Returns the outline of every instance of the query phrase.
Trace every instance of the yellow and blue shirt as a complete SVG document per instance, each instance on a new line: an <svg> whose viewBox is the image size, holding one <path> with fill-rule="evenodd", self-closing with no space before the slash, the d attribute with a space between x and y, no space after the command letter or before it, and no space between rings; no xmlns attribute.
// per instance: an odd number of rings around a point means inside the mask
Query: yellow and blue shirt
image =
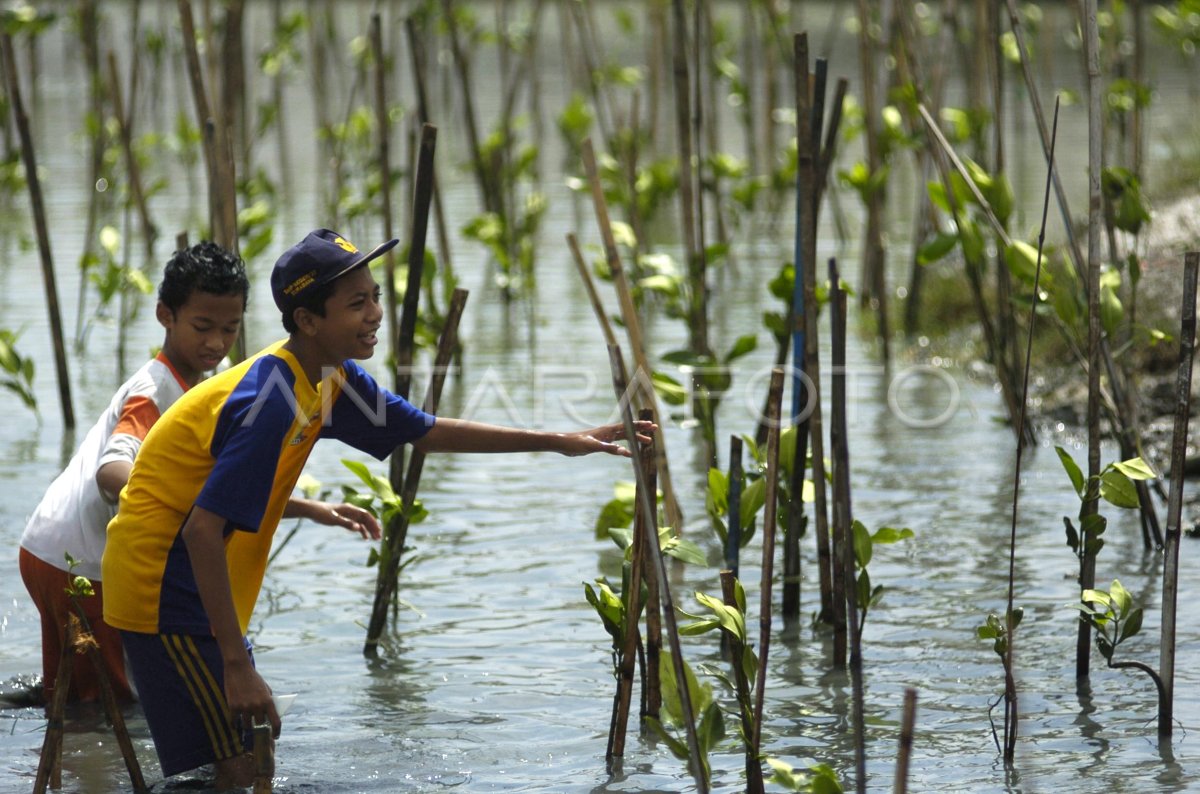
<svg viewBox="0 0 1200 794"><path fill-rule="evenodd" d="M316 439L336 438L381 460L400 445L423 437L435 419L385 389L352 360L329 372L314 388L291 353L280 342L191 389L163 415L146 436L120 500L118 513L109 525L102 565L105 621L120 629L145 633L210 633L210 625L200 599L181 530L194 505L225 518L226 558L233 598L241 629L245 634L263 579L273 535Z"/></svg>

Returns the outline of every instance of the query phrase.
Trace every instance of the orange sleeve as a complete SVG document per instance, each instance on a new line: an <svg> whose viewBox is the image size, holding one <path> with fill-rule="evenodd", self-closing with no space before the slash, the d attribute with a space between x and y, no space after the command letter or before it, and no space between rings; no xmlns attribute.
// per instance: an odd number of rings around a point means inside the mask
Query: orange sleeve
<svg viewBox="0 0 1200 794"><path fill-rule="evenodd" d="M144 439L152 426L158 419L160 415L159 409L153 400L146 396L134 396L124 403L121 415L113 431L112 436L122 434Z"/></svg>

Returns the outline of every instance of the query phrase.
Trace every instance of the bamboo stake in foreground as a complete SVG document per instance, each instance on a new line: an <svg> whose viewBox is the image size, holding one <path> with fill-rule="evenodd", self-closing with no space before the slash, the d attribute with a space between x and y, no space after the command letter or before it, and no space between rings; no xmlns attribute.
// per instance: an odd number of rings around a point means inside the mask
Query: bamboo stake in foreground
<svg viewBox="0 0 1200 794"><path fill-rule="evenodd" d="M383 556L385 561L380 563L373 605L363 654L371 658L377 655L379 640L386 622L387 612L396 589L401 557L404 548L408 526L408 514L415 500L422 472L425 455L414 448L406 472L401 496L403 509L383 541L387 550ZM449 364L457 343L457 329L468 295L468 290L457 289L452 297L442 335L440 339L431 379L422 409L428 413L436 413Z"/></svg>
<svg viewBox="0 0 1200 794"><path fill-rule="evenodd" d="M1186 253L1181 326L1179 362L1172 446L1170 485L1163 567L1163 585L1159 675L1164 696L1160 698L1158 732L1160 738L1171 736L1173 729L1173 711L1176 622L1184 465L1187 446L1187 433L1190 410L1193 359L1195 350L1197 274L1200 269L1200 251Z"/></svg>
<svg viewBox="0 0 1200 794"><path fill-rule="evenodd" d="M73 430L75 423L59 303L44 204L28 117L22 100L11 35L6 33L0 36L0 56L3 60L3 70L7 84L8 99L21 142L21 150L35 227L54 350L58 387L64 427Z"/></svg>
<svg viewBox="0 0 1200 794"><path fill-rule="evenodd" d="M678 690L689 755L689 766L699 794L708 794L709 784L696 730L694 712L685 672L674 603L664 557L656 537L647 546L651 556L660 597ZM619 346L611 345L608 348L613 384L625 429L626 438L631 450L636 450L639 444L634 424L628 385L623 376L625 366ZM635 454L633 465L638 492L641 498L640 508L649 516L656 515L653 493Z"/></svg>

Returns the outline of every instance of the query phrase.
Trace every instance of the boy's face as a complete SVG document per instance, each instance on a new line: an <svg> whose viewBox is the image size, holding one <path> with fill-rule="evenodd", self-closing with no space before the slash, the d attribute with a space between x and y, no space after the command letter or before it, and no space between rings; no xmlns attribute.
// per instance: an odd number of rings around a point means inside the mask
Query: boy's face
<svg viewBox="0 0 1200 794"><path fill-rule="evenodd" d="M239 294L220 295L196 290L192 292L185 303L174 312L160 302L156 310L157 318L167 331L163 351L181 377L194 383L201 373L215 368L231 349L240 331L245 305L244 297Z"/></svg>
<svg viewBox="0 0 1200 794"><path fill-rule="evenodd" d="M311 333L314 340L325 352L324 359L339 362L349 359L366 359L371 357L378 342L377 332L382 322L383 310L380 304L381 287L375 282L369 267L364 265L337 279L332 293L325 303L325 317L311 315Z"/></svg>

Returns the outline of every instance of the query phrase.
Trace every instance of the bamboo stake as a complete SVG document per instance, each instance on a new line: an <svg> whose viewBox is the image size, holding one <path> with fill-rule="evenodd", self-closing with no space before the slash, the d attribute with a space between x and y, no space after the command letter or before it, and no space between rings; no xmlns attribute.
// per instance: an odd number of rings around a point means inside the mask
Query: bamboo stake
<svg viewBox="0 0 1200 794"><path fill-rule="evenodd" d="M153 245L158 235L157 228L151 219L142 184L139 165L133 150L132 132L126 115L115 54L109 50L107 59L114 114L118 123L118 131L129 177L129 187L140 220L148 256L153 249Z"/></svg>
<svg viewBox="0 0 1200 794"><path fill-rule="evenodd" d="M1082 10L1088 81L1089 169L1088 282L1088 399L1087 403L1088 483L1096 482L1100 472L1101 441L1099 424L1101 323L1100 318L1100 231L1102 220L1102 197L1100 184L1102 165L1102 88L1100 84L1099 43L1096 0L1083 0ZM1088 678L1091 647L1091 625L1081 618L1078 625L1076 653L1076 681L1084 681ZM1079 582L1081 590L1093 589L1095 585L1095 554L1087 552L1086 547L1081 562ZM1090 487L1081 509L1080 519L1097 514L1099 507L1098 488Z"/></svg>
<svg viewBox="0 0 1200 794"><path fill-rule="evenodd" d="M690 79L687 57L688 37L683 0L672 0L673 36L673 69L675 89L676 127L679 154L679 189L681 217L681 233L687 265L689 289L688 320L689 350L697 354L712 354L708 341L706 264L703 251L699 246L699 236L696 217L696 179L693 167L693 142L691 134Z"/></svg>
<svg viewBox="0 0 1200 794"><path fill-rule="evenodd" d="M1013 650L1015 643L1014 598L1017 520L1020 486L1021 465L1024 448L1025 432L1018 432L1014 470L1012 511L1009 544L1009 565L1006 613L1005 690L1004 756L1007 764L1014 759L1018 724L1018 701L1013 666ZM1051 160L1048 167L1041 223L1038 237L1037 254L1020 400L1019 431L1023 430L1026 419L1029 376L1039 294L1043 252L1053 171L1059 104L1056 98L1051 144Z"/></svg>
<svg viewBox="0 0 1200 794"><path fill-rule="evenodd" d="M593 148L589 137L582 142L582 155L592 194L594 208L608 264L618 296L622 319L625 326L636 369L631 380L640 386L649 382L652 371L647 360L641 332L640 322L613 234L602 186L599 179ZM664 434L660 433L655 447L657 452L657 467L664 494L664 508L668 524L679 534L683 534L683 516L671 482ZM645 407L655 410L655 423L661 427L652 388Z"/></svg>
<svg viewBox="0 0 1200 794"><path fill-rule="evenodd" d="M47 715L48 721L33 790L34 794L44 794L48 785L55 790L61 789L61 757L63 734L63 717L75 655L73 646L74 632L69 622L65 629L63 646L64 650L55 679L55 692Z"/></svg>
<svg viewBox="0 0 1200 794"><path fill-rule="evenodd" d="M657 580L663 615L665 619L673 666L679 692L680 704L686 735L686 742L689 752L689 768L695 780L699 794L708 794L709 785L697 735L693 708L685 671L675 612L675 608L664 557L655 536L648 545ZM632 407L627 395L628 385L622 378L625 367L619 347L608 347L613 383L625 428L626 437L633 450L639 445L633 421ZM656 515L652 494L641 467L635 457L633 466L644 513L651 516Z"/></svg>
<svg viewBox="0 0 1200 794"><path fill-rule="evenodd" d="M401 557L404 548L408 526L407 515L415 500L421 477L425 455L415 448L411 454L401 493L403 509L396 522L396 528L385 541L387 545L386 565L380 565L372 611L363 652L366 657L375 657L378 652L378 645L386 620L388 609L396 589ZM457 329L468 295L468 290L457 289L452 297L436 355L431 378L422 409L428 413L436 413L450 361L457 344Z"/></svg>
<svg viewBox="0 0 1200 794"><path fill-rule="evenodd" d="M882 342L882 355L885 367L890 366L890 335L886 278L885 254L883 246L883 209L884 192L876 189L867 196L867 218L863 248L862 287L861 300L864 307L873 303L876 311L879 335ZM875 40L871 32L871 14L867 0L858 0L860 66L863 84L864 122L867 151L867 166L871 174L877 173L883 166L879 120L882 110L876 101L878 82L876 60L874 54Z"/></svg>
<svg viewBox="0 0 1200 794"><path fill-rule="evenodd" d="M484 208L490 212L502 213L502 207L499 200L499 192L495 183L494 177L483 158L474 104L475 95L471 88L469 64L460 40L457 22L453 7L453 0L441 0L443 14L448 26L451 49L461 90L467 136L472 163Z"/></svg>
<svg viewBox="0 0 1200 794"><path fill-rule="evenodd" d="M453 292L455 279L453 274L452 255L441 191L435 165L433 176L433 210L438 241L439 262L445 298ZM432 123L427 95L423 44L417 34L414 20L410 17L405 18L405 31L411 56L413 77L417 96L418 121L423 125Z"/></svg>
<svg viewBox="0 0 1200 794"><path fill-rule="evenodd" d="M820 157L811 144L813 125L820 129L820 118L813 119L813 99L810 94L808 39L806 32L793 36L794 58L793 68L797 134L797 170L795 188L794 270L791 308L792 322L792 397L790 422L796 423L786 531L784 539L784 571L782 612L785 618L795 618L800 612L800 556L799 535L805 522L802 496L809 429L807 406L811 399L805 369L807 315L805 309L805 287L812 264L808 256L808 242L814 233L814 157Z"/></svg>
<svg viewBox="0 0 1200 794"><path fill-rule="evenodd" d="M904 703L901 721L901 730L894 785L892 794L907 794L910 760L913 743L917 696L916 689L906 687L904 695Z"/></svg>
<svg viewBox="0 0 1200 794"><path fill-rule="evenodd" d="M89 196L87 217L80 261L86 261L92 256L95 249L95 233L98 220L100 201L105 194L95 188L102 174L105 145L105 125L101 122L104 116L104 80L101 73L99 48L98 17L94 0L81 0L79 12L80 35L83 48L89 88L88 97L88 113L94 122L94 134L88 136L90 153L88 190ZM84 319L88 289L81 287L78 291L75 333L75 343L77 350L84 344Z"/></svg>
<svg viewBox="0 0 1200 794"><path fill-rule="evenodd" d="M845 363L846 328L846 294L843 289L835 260L829 259L832 354L831 440L834 469L834 488L835 538L841 535L840 558L834 563L843 569L844 595L850 650L849 666L852 685L852 711L851 720L854 733L856 769L856 789L859 794L866 792L866 767L864 693L861 640L861 628L855 567L856 558L853 543L853 518L850 479L849 449L846 424Z"/></svg>
<svg viewBox="0 0 1200 794"><path fill-rule="evenodd" d="M760 587L759 642L759 658L755 686L753 747L761 747L761 732L765 695L767 662L769 654L771 631L773 571L776 526L777 520L777 494L781 416L781 407L784 373L782 368L772 368L768 405L768 438L767 443L765 500L762 541L762 563Z"/></svg>
<svg viewBox="0 0 1200 794"><path fill-rule="evenodd" d="M434 157L437 139L437 127L425 123L422 127L414 192L414 202L408 258L407 284L396 344L397 388L400 395L405 397L410 389L419 298L424 261L430 207L433 190Z"/></svg>
<svg viewBox="0 0 1200 794"><path fill-rule="evenodd" d="M755 736L753 716L745 706L750 701L750 685L742 662L745 651L745 647L742 641L731 633L722 631L722 636L730 646L731 665L738 703L743 705L739 709L743 735L746 739L745 753L746 789L747 794L762 794L764 787L762 766L759 761L760 747L749 739ZM734 609L739 609L736 596L736 574L729 570L722 570L719 575L722 587L723 602Z"/></svg>
<svg viewBox="0 0 1200 794"><path fill-rule="evenodd" d="M606 759L610 767L615 757L623 757L638 646L640 638L638 628L642 605L640 599L648 546L648 534L657 543L657 525L656 514L647 515L644 508L647 501L639 492L635 496L635 514L632 553L629 578L625 588L627 599L623 642L620 650L617 694L614 704L613 728L610 732L609 743ZM654 452L652 443L637 448L637 458L643 474L637 487L654 488ZM652 420L652 413L642 409L638 418ZM652 504L656 501L656 496L652 491L647 500Z"/></svg>
<svg viewBox="0 0 1200 794"><path fill-rule="evenodd" d="M61 410L65 429L73 429L75 425L60 308L44 204L31 131L20 89L20 82L16 67L11 34L5 33L0 36L0 50L11 113L17 128L35 228L53 344Z"/></svg>
<svg viewBox="0 0 1200 794"><path fill-rule="evenodd" d="M1183 293L1179 361L1176 391L1176 406L1173 430L1166 540L1164 551L1162 611L1159 674L1164 697L1160 698L1158 732L1160 738L1170 736L1173 730L1174 680L1176 641L1176 621L1184 466L1187 448L1187 435L1190 410L1193 361L1195 351L1197 275L1200 270L1200 252L1193 251L1186 254Z"/></svg>
<svg viewBox="0 0 1200 794"><path fill-rule="evenodd" d="M387 104L386 67L382 36L381 16L377 11L371 14L370 27L370 42L374 65L374 103L376 122L378 128L377 161L381 176L381 216L384 240L393 239L392 177L390 145L391 127ZM389 355L396 363L394 385L396 392L407 399L407 392L401 390L401 364L398 350L400 331L397 304L394 251L388 251L384 256L384 289L386 301L387 327L389 334Z"/></svg>
<svg viewBox="0 0 1200 794"><path fill-rule="evenodd" d="M569 247L575 264L595 315L600 326L607 346L617 346L618 342L614 331L596 289L594 281L589 271L576 237L574 233L567 233L566 238ZM628 381L628 373L623 373L624 379Z"/></svg>

